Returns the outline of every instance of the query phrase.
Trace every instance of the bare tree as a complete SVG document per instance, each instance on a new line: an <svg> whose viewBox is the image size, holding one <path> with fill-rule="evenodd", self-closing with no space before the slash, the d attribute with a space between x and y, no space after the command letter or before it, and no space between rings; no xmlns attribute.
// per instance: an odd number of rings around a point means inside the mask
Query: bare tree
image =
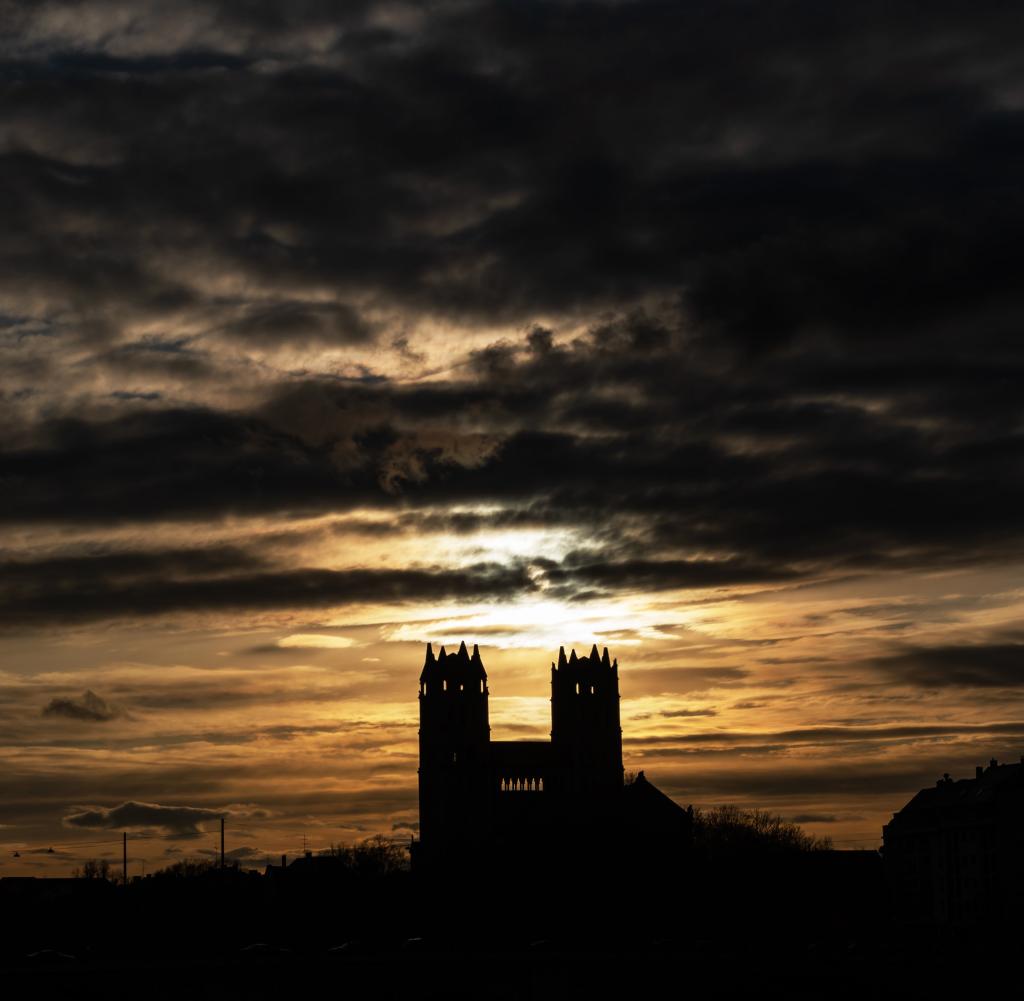
<svg viewBox="0 0 1024 1001"><path fill-rule="evenodd" d="M344 867L355 875L362 876L374 876L385 875L408 868L408 857L406 848L391 841L382 834L376 834L352 845L332 844L320 854L336 858Z"/></svg>
<svg viewBox="0 0 1024 1001"><path fill-rule="evenodd" d="M215 859L203 858L205 859L187 858L178 861L154 873L154 878L168 880L180 880L198 877L219 869L219 861Z"/></svg>
<svg viewBox="0 0 1024 1001"><path fill-rule="evenodd" d="M83 864L81 868L76 868L73 872L74 878L91 879L109 881L111 878L111 867L108 859L88 859Z"/></svg>
<svg viewBox="0 0 1024 1001"><path fill-rule="evenodd" d="M829 837L819 838L805 832L799 825L763 810L743 810L731 804L707 810L696 810L694 816L694 835L697 846L710 856L753 854L761 852L804 852L830 850L833 844Z"/></svg>

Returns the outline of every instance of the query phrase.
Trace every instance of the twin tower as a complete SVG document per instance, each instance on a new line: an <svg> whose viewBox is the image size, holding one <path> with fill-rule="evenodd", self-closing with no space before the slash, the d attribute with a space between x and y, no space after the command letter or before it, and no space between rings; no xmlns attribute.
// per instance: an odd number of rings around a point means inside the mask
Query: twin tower
<svg viewBox="0 0 1024 1001"><path fill-rule="evenodd" d="M618 664L594 646L588 656L578 657L574 649L567 658L563 647L551 669L551 741L491 741L490 736L487 677L477 645L470 654L464 641L456 653L447 654L443 646L437 657L428 643L419 689L420 720L419 741L420 842L416 847L417 863L433 862L503 847L521 853L562 827L580 830L617 810L623 787L622 739L619 706Z"/></svg>

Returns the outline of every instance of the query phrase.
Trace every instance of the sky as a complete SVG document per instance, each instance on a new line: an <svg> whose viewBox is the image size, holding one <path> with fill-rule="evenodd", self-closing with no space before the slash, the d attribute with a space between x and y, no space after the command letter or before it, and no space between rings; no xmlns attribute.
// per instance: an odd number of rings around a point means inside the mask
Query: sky
<svg viewBox="0 0 1024 1001"><path fill-rule="evenodd" d="M1024 467L1022 453L1023 299L1015 250L1024 231L1024 8L1004 3L784 2L445 2L0 0L0 777L0 875L62 875L92 856L118 858L128 830L132 873L214 852L225 815L229 856L247 863L378 834L407 840L417 829L417 684L425 644L479 643L489 678L493 738L546 738L551 663L560 647L607 646L620 665L625 762L683 804L768 809L845 848L877 846L883 823L921 787L1024 752Z"/></svg>

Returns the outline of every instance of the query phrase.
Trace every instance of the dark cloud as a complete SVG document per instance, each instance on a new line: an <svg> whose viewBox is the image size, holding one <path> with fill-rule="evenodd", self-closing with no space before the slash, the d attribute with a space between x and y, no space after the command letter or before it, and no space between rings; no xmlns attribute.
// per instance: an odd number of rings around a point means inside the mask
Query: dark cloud
<svg viewBox="0 0 1024 1001"><path fill-rule="evenodd" d="M721 687L730 687L744 682L749 676L749 672L742 668L730 667L687 667L632 668L622 682L624 697L631 697L636 694L660 693L669 694L683 694Z"/></svg>
<svg viewBox="0 0 1024 1001"><path fill-rule="evenodd" d="M59 561L67 573L53 574L44 560L36 574L32 564L19 564L11 584L0 585L0 625L12 630L48 622L86 622L98 619L156 615L174 612L198 612L248 609L321 608L360 602L401 602L435 598L506 598L534 591L536 586L525 567L478 564L460 568L327 570L315 568L248 573L219 573L209 577L200 574L211 567L204 554L199 553L198 573L182 577L167 577L157 573L139 579L138 570L156 563L145 556ZM219 570L230 565L214 559L213 563ZM192 563L186 557L180 565L192 569Z"/></svg>
<svg viewBox="0 0 1024 1001"><path fill-rule="evenodd" d="M0 563L0 576L17 590L34 588L45 581L57 591L69 584L73 586L84 580L116 580L127 581L145 578L173 579L183 577L214 577L233 572L257 569L265 565L263 560L253 553L235 547L223 546L185 549L130 550L126 551L110 550L81 554L54 556L28 561L7 561Z"/></svg>
<svg viewBox="0 0 1024 1001"><path fill-rule="evenodd" d="M579 554L570 554L562 565L545 565L545 576L554 585L570 582L569 596L594 594L596 590L648 590L701 588L748 583L762 583L792 579L797 574L785 567L760 565L741 559L704 560L700 559L680 560L657 559L647 560L595 560L591 562L579 562Z"/></svg>
<svg viewBox="0 0 1024 1001"><path fill-rule="evenodd" d="M226 812L199 807L163 805L152 803L129 801L115 807L90 809L67 815L62 820L67 827L94 829L157 828L176 838L197 837L202 833L202 824L219 820Z"/></svg>
<svg viewBox="0 0 1024 1001"><path fill-rule="evenodd" d="M224 329L224 334L249 344L262 344L276 345L286 340L300 344L307 342L357 343L373 340L373 327L349 306L339 303L281 302L247 309L242 317L228 324Z"/></svg>
<svg viewBox="0 0 1024 1001"><path fill-rule="evenodd" d="M1016 688L1024 684L1024 642L1016 641L907 647L899 652L874 660L872 664L894 682L923 688Z"/></svg>
<svg viewBox="0 0 1024 1001"><path fill-rule="evenodd" d="M615 334L599 331L541 365L531 356L510 355L503 375L427 388L310 384L277 395L257 417L171 410L131 414L107 423L67 422L38 427L34 447L0 456L0 470L19 489L6 492L0 514L8 520L207 518L235 513L305 513L376 507L396 518L373 532L588 525L598 544L546 569L551 583L573 596L622 588L647 589L783 582L814 574L1007 560L1020 555L1017 512L1024 497L1015 441L982 428L984 447L961 415L957 432L940 438L915 426L944 419L941 400L974 377L959 364L944 373L945 386L913 386L910 411L889 408L876 412L841 402L795 403L786 397L814 373L773 371L771 391L745 373L728 386L679 371L689 360L676 341L660 348L608 347L604 339L637 336L632 322ZM499 512L445 514L451 505L500 504ZM639 402L623 407L600 399L631 388ZM830 377L817 387L822 394L860 391ZM467 413L474 413L485 435L464 428ZM547 429L571 416L577 431Z"/></svg>
<svg viewBox="0 0 1024 1001"><path fill-rule="evenodd" d="M230 5L175 49L155 7L138 16L130 36L107 5L79 4L95 34L55 30L56 19L21 11L5 45L11 141L0 161L7 238L0 240L0 271L17 307L46 334L20 340L22 355L44 340L75 346L81 365L115 373L120 416L22 417L0 459L2 519L116 521L419 506L500 502L505 523L593 526L610 550L572 568L572 589L702 587L885 566L960 565L1021 555L1020 322L1024 315L1013 255L1024 220L1016 190L1024 153L1012 66L1022 14L1007 4L971 12L940 2L923 22L880 3L834 6L827 12L806 0L778 12L737 2L719 5L468 3L382 26L373 6ZM531 331L521 342L474 351L450 378L400 387L368 372L345 381L255 367L270 384L264 404L220 409L182 403L201 382L245 383L254 370L236 359L239 348L381 345L424 318L460 329L505 324ZM12 392L44 392L61 354L28 354L9 369ZM559 322L534 326L543 314L592 327L576 345L558 344ZM335 39L314 61L303 38ZM180 323L190 334L135 332ZM152 377L186 388L146 387ZM456 514L468 531L479 515Z"/></svg>
<svg viewBox="0 0 1024 1001"><path fill-rule="evenodd" d="M669 745L684 747L691 745L736 745L773 743L782 746L797 744L831 744L890 741L905 742L940 737L1003 735L1012 736L1024 736L1024 721L1019 722L914 724L879 726L820 726L773 732L749 732L720 730L676 735L624 737L624 743L646 746Z"/></svg>
<svg viewBox="0 0 1024 1001"><path fill-rule="evenodd" d="M79 698L53 698L42 711L43 716L57 716L79 721L94 722L107 722L123 714L120 708L110 705L107 701L90 690L86 690Z"/></svg>
<svg viewBox="0 0 1024 1001"><path fill-rule="evenodd" d="M150 337L137 341L123 343L95 355L90 360L91 365L102 367L121 377L144 378L148 376L180 378L195 381L212 377L215 373L208 360L185 339L168 339L156 337Z"/></svg>
<svg viewBox="0 0 1024 1001"><path fill-rule="evenodd" d="M1006 289L1009 276L994 252L979 263L965 220L991 204L1012 165L990 155L993 146L1013 158L1012 117L990 99L1003 81L994 67L983 84L968 82L975 65L995 66L1001 36L1010 38L1016 14L960 22L949 8L912 29L878 5L824 17L808 4L796 4L783 19L738 3L711 15L705 6L527 4L522 11L482 2L439 12L413 29L361 30L347 22L333 63L301 67L282 56L280 31L310 31L324 26L323 13L302 9L269 34L249 8L228 18L253 50L246 58L215 53L219 38L204 39L206 51L125 59L106 54L35 49L48 63L21 71L24 117L56 126L72 115L86 136L101 129L134 140L86 169L23 154L19 179L36 197L16 206L42 230L41 208L93 212L100 195L115 215L128 216L138 200L164 223L160 238L183 248L213 252L224 267L299 289L331 285L448 316L529 317L534 311L610 305L686 286L689 307L704 326L748 344L773 345L820 323L859 328L948 312L950 304ZM83 260L80 246L65 247L56 262L17 262L95 300L132 298L140 309L172 304L187 293L161 277L145 241L135 270L111 252ZM46 96L69 77L85 91L69 108L54 108ZM309 323L270 325L268 336L306 338ZM942 256L927 253L935 230L950 238ZM87 292L92 269L107 280ZM950 160L960 175L932 169ZM927 58L940 39L945 59ZM125 72L136 78L136 88L120 87Z"/></svg>

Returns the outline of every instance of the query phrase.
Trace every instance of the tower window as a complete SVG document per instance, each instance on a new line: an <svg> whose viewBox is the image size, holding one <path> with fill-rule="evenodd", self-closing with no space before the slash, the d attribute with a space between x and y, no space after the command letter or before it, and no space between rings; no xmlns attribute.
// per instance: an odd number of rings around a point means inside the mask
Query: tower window
<svg viewBox="0 0 1024 1001"><path fill-rule="evenodd" d="M448 686L447 685L447 680L443 680L443 691L447 691Z"/></svg>

